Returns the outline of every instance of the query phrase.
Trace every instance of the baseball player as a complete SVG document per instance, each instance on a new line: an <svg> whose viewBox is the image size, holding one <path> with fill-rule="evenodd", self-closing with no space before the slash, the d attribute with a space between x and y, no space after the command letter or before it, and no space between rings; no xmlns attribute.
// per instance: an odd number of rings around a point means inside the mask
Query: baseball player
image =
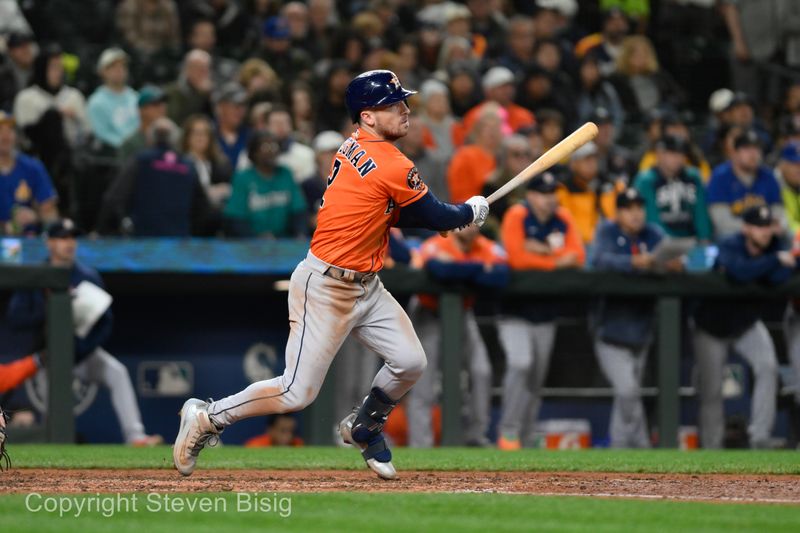
<svg viewBox="0 0 800 533"><path fill-rule="evenodd" d="M770 448L775 446L771 433L775 417L778 376L778 364L774 345L769 333L761 318L763 303L747 299L739 301L703 300L693 314L694 324L693 339L697 373L697 386L700 403L699 424L700 441L703 448L722 448L725 422L722 391L723 371L729 350L733 348L752 368L754 380L750 423L748 429L751 448ZM741 231L721 241L715 270L725 272L728 278L737 283L757 282L776 284L786 281L791 275L796 263L794 256L784 248L780 237L781 227L768 206L755 206L743 211Z"/></svg>
<svg viewBox="0 0 800 533"><path fill-rule="evenodd" d="M509 270L505 263L505 253L496 243L480 235L476 226L472 225L446 236L436 235L428 239L422 244L420 258L429 274L436 280L464 282L476 287L491 289L504 287L509 279ZM420 294L411 315L429 362L427 369L409 394L406 406L409 430L409 445L413 447L431 447L434 443L431 412L436 398L435 389L441 340L441 330L438 314L438 300L434 295ZM466 444L476 446L489 446L487 432L490 420L491 386L492 371L487 350L473 312L474 297L468 297L464 303L466 308L463 315L463 352L468 363L471 383L470 423L466 433Z"/></svg>
<svg viewBox="0 0 800 533"><path fill-rule="evenodd" d="M504 302L502 318L498 321L498 335L506 356L506 370L503 382L503 410L498 429L498 448L505 450L521 449L521 437L523 426L536 420L541 402L540 391L546 377L556 334L557 303L525 298ZM517 270L551 270L582 267L585 261L585 252L580 233L567 210L559 206L556 195L557 181L552 173L546 172L529 180L525 200L509 208L503 218L501 234L511 268Z"/></svg>
<svg viewBox="0 0 800 533"><path fill-rule="evenodd" d="M10 467L10 459L6 450L6 443L7 439L6 426L7 420L6 415L0 406L0 471L1 471Z"/></svg>
<svg viewBox="0 0 800 533"><path fill-rule="evenodd" d="M443 232L473 223L482 226L489 211L487 199L476 195L462 204L442 203L430 192L415 167L392 143L407 133L410 110L405 100L416 92L404 89L396 75L388 70L374 70L355 77L346 88L346 104L357 129L342 145L333 160L309 253L292 274L288 295L290 331L285 354L286 368L282 376L252 384L243 391L213 403L191 398L182 407L180 429L173 450L175 466L184 476L193 473L198 455L207 442L211 444L224 428L244 418L297 411L309 405L317 395L332 360L349 333L381 356L384 362L362 404L340 422L342 440L359 448L369 468L385 480L397 477L382 431L387 416L423 373L427 365L425 354L408 316L382 284L376 273L381 270L391 227L422 227Z"/></svg>
<svg viewBox="0 0 800 533"><path fill-rule="evenodd" d="M593 315L596 357L604 374L613 387L614 395L609 433L612 448L650 448L646 417L640 391L641 381L653 335L654 321L654 303L652 299L632 298L603 298ZM596 247L592 265L598 269L632 273L650 271L654 265L653 250L664 237L660 228L645 221L644 200L636 189L629 188L618 195L616 201L616 222L604 222L598 229L594 242Z"/></svg>

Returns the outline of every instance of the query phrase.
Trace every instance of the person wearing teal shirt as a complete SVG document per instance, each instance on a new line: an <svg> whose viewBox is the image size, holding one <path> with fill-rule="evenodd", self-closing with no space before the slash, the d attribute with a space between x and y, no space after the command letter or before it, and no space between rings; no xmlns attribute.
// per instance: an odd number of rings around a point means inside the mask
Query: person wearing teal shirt
<svg viewBox="0 0 800 533"><path fill-rule="evenodd" d="M306 213L307 208L303 193L287 168L276 165L276 158L279 152L278 144L272 135L266 132L260 132L252 137L248 145L248 155L254 166L238 172L234 175L231 196L224 210L227 233L236 236L262 236L279 238L307 236Z"/></svg>
<svg viewBox="0 0 800 533"><path fill-rule="evenodd" d="M712 229L705 196L705 189L698 171L686 164L689 145L684 139L674 136L665 136L656 143L656 165L638 175L633 184L645 200L646 221L660 226L667 235L674 237L695 237L701 241L711 240Z"/></svg>

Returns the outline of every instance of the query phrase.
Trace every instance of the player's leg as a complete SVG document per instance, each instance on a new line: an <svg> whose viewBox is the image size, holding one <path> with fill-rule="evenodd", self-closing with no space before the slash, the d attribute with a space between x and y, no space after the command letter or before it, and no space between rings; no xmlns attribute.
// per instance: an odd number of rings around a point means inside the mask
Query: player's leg
<svg viewBox="0 0 800 533"><path fill-rule="evenodd" d="M734 348L748 363L751 367L754 375L753 395L751 405L751 419L748 429L751 447L769 447L775 418L777 397L778 371L777 359L773 342L766 327L763 322L759 320L734 342Z"/></svg>
<svg viewBox="0 0 800 533"><path fill-rule="evenodd" d="M646 414L641 396L639 393L639 399L633 407L631 431L631 445L637 448L651 448L651 442L648 430ZM634 373L638 386L641 387L643 377L650 349L650 344L635 352L634 369Z"/></svg>
<svg viewBox="0 0 800 533"><path fill-rule="evenodd" d="M439 349L441 340L439 319L434 313L422 307L417 302L409 313L427 358L428 364L421 377L407 395L405 404L408 423L409 441L409 447L428 448L434 446L434 430L432 426L432 410L435 400L436 381L439 377Z"/></svg>
<svg viewBox="0 0 800 533"><path fill-rule="evenodd" d="M794 308L793 304L790 304L786 319L785 328L785 332L788 355L794 377L794 395L796 404L800 406L800 315Z"/></svg>
<svg viewBox="0 0 800 533"><path fill-rule="evenodd" d="M640 387L636 372L637 362L636 352L628 348L610 344L596 338L595 343L595 352L604 375L611 384L614 391L610 428L610 436L611 446L615 448L623 448L631 446L634 440L633 436L640 423L641 403Z"/></svg>
<svg viewBox="0 0 800 533"><path fill-rule="evenodd" d="M468 445L487 446L490 442L487 436L490 421L491 387L492 370L487 349L477 324L475 316L472 310L465 310L464 315L465 344L464 350L469 362L470 383L470 421L465 440Z"/></svg>
<svg viewBox="0 0 800 533"><path fill-rule="evenodd" d="M107 388L110 393L112 406L119 421L124 439L128 444L141 445L151 445L158 444L164 440L159 436L150 436L146 435L134 389L127 368L117 359L102 348L98 348L74 367L74 375L83 380L97 383Z"/></svg>
<svg viewBox="0 0 800 533"><path fill-rule="evenodd" d="M377 368L376 361L373 353L365 347L352 336L348 336L335 357L335 367L336 395L335 404L336 412L345 412L361 402L364 392L369 386ZM338 439L338 423L335 428Z"/></svg>
<svg viewBox="0 0 800 533"><path fill-rule="evenodd" d="M530 392L530 400L525 415L524 424L528 426L526 433L525 441L529 446L533 442L542 401L541 391L548 373L553 350L556 332L556 322L545 322L543 323L530 323L528 327L529 334L533 347L533 365L528 377L528 388Z"/></svg>
<svg viewBox="0 0 800 533"><path fill-rule="evenodd" d="M408 316L400 305L383 286L379 279L376 277L362 283L363 296L359 301L357 323L352 333L368 347L380 355L384 362L372 383L372 387L361 406L341 421L340 428L344 440L358 446L368 466L382 478L391 479L397 476L391 461L391 453L386 444L382 431L386 419L398 402L411 388L425 371L427 364L425 353Z"/></svg>
<svg viewBox="0 0 800 533"><path fill-rule="evenodd" d="M520 438L524 415L530 402L530 391L527 383L528 375L531 371L534 357L532 340L528 330L529 323L524 319L512 317L498 319L498 336L506 356L506 367L503 380L502 407L502 412L498 428L498 447L511 450L521 448Z"/></svg>
<svg viewBox="0 0 800 533"><path fill-rule="evenodd" d="M696 375L696 383L699 401L699 434L702 447L708 449L717 449L722 447L724 434L724 407L722 393L722 387L723 371L729 346L729 341L712 336L699 328L695 327L692 336L695 357Z"/></svg>

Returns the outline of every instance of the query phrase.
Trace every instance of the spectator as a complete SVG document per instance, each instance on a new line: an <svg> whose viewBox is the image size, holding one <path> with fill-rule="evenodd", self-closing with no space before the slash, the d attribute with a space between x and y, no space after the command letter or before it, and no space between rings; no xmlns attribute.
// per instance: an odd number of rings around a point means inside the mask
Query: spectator
<svg viewBox="0 0 800 533"><path fill-rule="evenodd" d="M533 162L534 158L528 139L519 134L514 134L503 139L499 154L497 167L489 176L483 188L482 195L488 197ZM483 231L491 233L499 231L500 224L508 208L523 200L526 195L523 187L518 187L493 203L486 222L483 227Z"/></svg>
<svg viewBox="0 0 800 533"><path fill-rule="evenodd" d="M654 130L658 131L658 136L641 158L639 165L639 171L646 171L655 164L656 154L655 146L660 142L663 137L667 136L678 137L687 143L687 151L686 155L688 164L697 168L704 182L709 180L711 173L711 168L698 147L692 142L691 133L687 124L691 121L686 115L682 116L677 113L664 113L659 120L660 126Z"/></svg>
<svg viewBox="0 0 800 533"><path fill-rule="evenodd" d="M124 0L117 6L116 19L116 24L126 43L137 52L145 56L150 56L157 52L167 49L179 50L180 44L181 29L176 5L173 0Z"/></svg>
<svg viewBox="0 0 800 533"><path fill-rule="evenodd" d="M195 0L187 3L185 20L194 21L200 19L213 21L215 27L216 41L224 55L238 59L244 56L252 45L253 37L249 31L250 22L247 14L241 7L237 0Z"/></svg>
<svg viewBox="0 0 800 533"><path fill-rule="evenodd" d="M436 235L423 242L420 253L422 264L431 277L442 282L451 282L458 280L477 288L496 290L506 285L510 276L503 250L492 241L480 235L478 226L469 225L446 236ZM413 447L432 447L434 433L431 422L431 411L436 399L436 384L441 334L438 312L438 299L433 295L420 294L418 298L418 304L410 314L429 362L427 368L420 379L409 393L406 405L409 428L409 445ZM466 308L463 316L464 354L468 362L471 385L469 421L465 436L466 444L472 446L488 446L489 442L487 435L490 419L491 391L491 367L487 351L472 310L475 302L474 296L465 302Z"/></svg>
<svg viewBox="0 0 800 533"><path fill-rule="evenodd" d="M56 44L45 48L35 61L31 85L17 94L14 104L14 119L30 142L31 152L39 157L54 179L63 212L70 209L71 190L72 151L80 147L89 131L85 100L80 91L65 84L62 51Z"/></svg>
<svg viewBox="0 0 800 533"><path fill-rule="evenodd" d="M722 139L733 125L745 130L753 129L758 135L766 153L768 153L772 144L771 136L756 117L753 100L746 94L738 91L731 96L724 93L714 103L722 109L717 113L717 128L708 132L705 145L710 158L719 154L719 147L714 147L714 142Z"/></svg>
<svg viewBox="0 0 800 533"><path fill-rule="evenodd" d="M785 228L786 224L779 185L771 169L761 164L762 153L760 140L756 132L749 129L734 139L734 154L731 159L715 168L707 188L707 200L716 238L720 239L739 232L742 226L742 213L750 207L764 205L770 206L772 210L771 216Z"/></svg>
<svg viewBox="0 0 800 533"><path fill-rule="evenodd" d="M552 109L542 109L539 113L538 127L541 138L543 150L548 150L554 146L564 138L564 117L559 111Z"/></svg>
<svg viewBox="0 0 800 533"><path fill-rule="evenodd" d="M286 2L280 10L280 16L286 20L289 30L292 47L302 48L310 57L314 57L312 54L317 51L309 40L309 10L307 5L303 2L295 1Z"/></svg>
<svg viewBox="0 0 800 533"><path fill-rule="evenodd" d="M580 64L579 77L579 92L577 98L577 108L578 122L583 123L590 120L596 109L603 108L609 114L609 118L613 123L615 131L620 132L625 119L625 114L616 91L612 84L603 78L596 56L587 55L583 58Z"/></svg>
<svg viewBox="0 0 800 533"><path fill-rule="evenodd" d="M262 30L262 41L259 56L271 66L275 71L280 73L288 81L294 81L298 79L306 79L310 78L312 62L306 52L299 48L291 47L291 36L289 26L285 18L281 17L271 17L265 21Z"/></svg>
<svg viewBox="0 0 800 533"><path fill-rule="evenodd" d="M222 210L231 193L232 168L219 147L214 136L213 125L210 119L204 115L192 115L184 122L181 149L182 154L194 165L194 169L204 190L211 208L211 218L208 233L214 234L221 225Z"/></svg>
<svg viewBox="0 0 800 533"><path fill-rule="evenodd" d="M463 202L472 196L480 194L489 175L496 167L496 158L502 139L502 124L499 114L501 109L497 104L484 106L474 128L473 134L474 142L458 149L453 156L447 172L447 179L450 201L456 203Z"/></svg>
<svg viewBox="0 0 800 533"><path fill-rule="evenodd" d="M7 60L0 65L0 111L11 112L14 100L18 92L28 86L33 69L33 64L37 54L37 50L34 37L29 33L13 33L6 39L6 46Z"/></svg>
<svg viewBox="0 0 800 533"><path fill-rule="evenodd" d="M29 24L26 19L18 2L14 0L2 0L0 3L0 35L5 35L16 32L31 34L31 29Z"/></svg>
<svg viewBox="0 0 800 533"><path fill-rule="evenodd" d="M653 45L647 37L637 35L626 37L622 43L622 48L616 62L617 68L615 73L610 79L618 93L629 122L636 122L641 120L648 110L664 106L674 109L679 108L684 100L682 90L667 72L660 68Z"/></svg>
<svg viewBox="0 0 800 533"><path fill-rule="evenodd" d="M655 145L656 161L654 166L638 175L634 184L644 199L647 222L659 226L666 235L673 237L694 237L701 241L709 241L713 235L706 203L704 185L696 168L687 165L687 157L690 147L686 140L680 137L667 135Z"/></svg>
<svg viewBox="0 0 800 533"><path fill-rule="evenodd" d="M159 87L152 85L147 85L141 88L138 96L139 126L138 130L128 137L119 149L119 155L120 161L124 164L132 157L147 147L147 141L146 136L155 121L167 115L167 110L166 95Z"/></svg>
<svg viewBox="0 0 800 533"><path fill-rule="evenodd" d="M504 302L503 316L498 325L498 332L506 357L506 368L503 383L503 410L498 429L498 447L502 450L515 450L521 447L522 429L526 422L533 424L537 420L541 399L541 392L547 373L555 339L558 304L554 301L510 298ZM580 235L569 213L559 205L555 193L558 182L551 173L547 172L533 178L528 184L524 202L516 204L507 210L502 222L502 242L508 254L509 264L513 270L552 270L583 267L585 252Z"/></svg>
<svg viewBox="0 0 800 533"><path fill-rule="evenodd" d="M536 114L537 122L541 122L541 113L551 111L559 113L562 123L566 120L570 124L574 121L575 113L575 98L571 91L560 90L557 82L553 73L549 72L537 64L532 64L525 72L521 83L517 102L526 109Z"/></svg>
<svg viewBox="0 0 800 533"><path fill-rule="evenodd" d="M112 310L108 306L84 335L76 329L74 336L76 364L72 372L78 379L102 385L109 389L113 407L122 430L124 441L130 446L152 446L162 443L163 439L157 435L148 435L145 431L131 379L125 366L102 347L110 338L113 326ZM85 285L92 285L97 290L105 290L104 285L97 271L75 259L78 247L76 239L77 231L73 222L69 218L52 222L46 229L47 263L52 266L70 269L70 286L72 294L79 295ZM16 291L9 302L7 318L13 328L31 330L37 333L43 332L45 325L45 312L47 296L46 291ZM79 308L74 313L76 317L82 312ZM42 338L40 346L45 344Z"/></svg>
<svg viewBox="0 0 800 533"><path fill-rule="evenodd" d="M324 111L317 114L316 121L316 127L317 131L331 130L336 131L341 131L346 123L350 123L349 114L345 102L345 89L354 75L346 62L340 60L332 62L325 76L320 96L316 108Z"/></svg>
<svg viewBox="0 0 800 533"><path fill-rule="evenodd" d="M267 429L265 433L251 438L246 441L244 446L249 448L258 447L266 447L283 446L296 447L304 445L303 439L296 435L297 425L297 421L295 417L288 415L279 414L270 417L267 425Z"/></svg>
<svg viewBox="0 0 800 533"><path fill-rule="evenodd" d="M224 85L216 95L215 102L216 135L218 143L233 169L242 168L246 163L245 147L250 136L250 132L245 120L247 95L242 87L237 83L231 83Z"/></svg>
<svg viewBox="0 0 800 533"><path fill-rule="evenodd" d="M256 236L273 238L302 237L306 234L306 215L307 209L302 191L294 181L288 168L276 165L280 149L278 142L269 132L257 132L248 143L248 155L254 166L234 174L232 195L224 211L229 233L236 236Z"/></svg>
<svg viewBox="0 0 800 533"><path fill-rule="evenodd" d="M97 64L97 71L104 83L90 96L88 103L88 115L92 130L96 138L112 148L117 149L140 127L140 121L137 109L138 95L134 90L126 85L128 76L128 55L119 48L107 48L101 55Z"/></svg>
<svg viewBox="0 0 800 533"><path fill-rule="evenodd" d="M603 19L602 32L589 35L578 42L575 47L575 55L580 59L586 57L594 58L597 62L601 75L605 77L612 75L616 71L617 62L622 50L622 42L630 31L628 19L620 9L611 9L603 12Z"/></svg>
<svg viewBox="0 0 800 533"><path fill-rule="evenodd" d="M443 201L448 201L449 194L445 177L446 167L444 161L435 157L431 150L426 147L426 135L427 131L421 118L417 116L409 116L409 129L405 136L400 138L396 143L401 152L413 162L423 180L436 197Z"/></svg>
<svg viewBox="0 0 800 533"><path fill-rule="evenodd" d="M448 88L450 92L450 97L451 107L454 115L458 118L464 117L467 113L481 102L481 95L477 81L477 74L474 67L468 63L463 61L458 61L448 66L447 70L448 74ZM466 134L463 129L454 133L454 141L462 141Z"/></svg>
<svg viewBox="0 0 800 533"><path fill-rule="evenodd" d="M278 144L280 151L276 162L290 171L292 176L297 183L302 182L306 176L313 174L315 167L314 151L307 146L294 140L292 118L287 108L283 106L273 106L267 116L266 124L267 130Z"/></svg>
<svg viewBox="0 0 800 533"><path fill-rule="evenodd" d="M428 147L432 156L440 161L447 162L452 156L454 149L454 133L457 126L457 122L451 111L449 97L449 90L445 84L435 79L428 79L420 87L420 97L422 101L422 111L420 118L424 127L432 137L432 146ZM446 200L447 196L440 196L436 193L438 198Z"/></svg>
<svg viewBox="0 0 800 533"><path fill-rule="evenodd" d="M345 139L341 134L335 131L328 130L319 133L314 139L312 145L315 155L316 169L313 175L309 175L302 181L301 185L308 209L310 222L309 226L312 230L316 228L316 217L321 205L321 201L327 187L327 180L330 175L333 158Z"/></svg>
<svg viewBox="0 0 800 533"><path fill-rule="evenodd" d="M258 58L250 58L243 63L239 71L238 80L247 93L250 104L261 102L271 102L279 99L281 83L277 73L264 61Z"/></svg>
<svg viewBox="0 0 800 533"><path fill-rule="evenodd" d="M775 171L775 175L781 187L781 196L786 217L791 236L796 236L800 230L800 143L793 142L784 146L780 154L780 159Z"/></svg>
<svg viewBox="0 0 800 533"><path fill-rule="evenodd" d="M471 11L464 5L451 2L445 6L444 19L445 17L444 32L448 37L460 37L468 40L470 51L470 56L478 60L484 57L487 47L487 40L480 34L472 33L471 26Z"/></svg>
<svg viewBox="0 0 800 533"><path fill-rule="evenodd" d="M603 298L592 317L595 352L603 373L614 389L614 397L609 431L612 448L649 448L650 444L645 413L641 398L640 386L653 335L654 315L654 303L651 299L635 298ZM663 237L659 228L645 222L644 200L635 189L627 189L616 196L617 221L602 223L597 232L593 265L596 269L630 273L651 271L654 265L653 251ZM679 259L671 264L675 270L680 266Z"/></svg>
<svg viewBox="0 0 800 533"><path fill-rule="evenodd" d="M486 98L484 102L474 107L463 117L463 137L469 136L483 109L487 104L492 103L499 105L505 113L503 120L504 126L508 129L508 133L515 132L524 127L529 126L535 123L535 118L530 111L514 103L515 91L514 85L515 81L514 74L505 67L493 67L484 76L482 80L482 87ZM463 144L463 138L457 144Z"/></svg>
<svg viewBox="0 0 800 533"><path fill-rule="evenodd" d="M765 305L751 299L722 301L702 300L695 311L693 337L699 405L699 433L701 446L708 449L721 448L723 444L725 422L722 389L723 369L729 352L732 348L751 366L754 376L750 423L748 429L751 448L775 448L771 433L775 417L778 368L774 345L769 333L761 318ZM740 230L724 238L719 245L720 251L713 269L723 273L734 283L758 282L773 285L781 284L790 277L796 265L794 256L782 246L778 224L767 205L747 207Z"/></svg>
<svg viewBox="0 0 800 533"><path fill-rule="evenodd" d="M310 36L308 40L314 43L315 49L309 52L313 58L328 57L332 48L335 33L339 23L333 0L308 0L309 20L309 26Z"/></svg>
<svg viewBox="0 0 800 533"><path fill-rule="evenodd" d="M46 169L39 160L16 151L16 127L13 117L0 110L0 233L11 235L38 233L39 222L50 222L58 217L56 193Z"/></svg>
<svg viewBox="0 0 800 533"><path fill-rule="evenodd" d="M210 215L208 201L192 162L176 152L174 148L178 135L178 128L169 119L162 117L155 121L148 132L148 143L152 148L144 150L131 159L121 174L110 186L105 196L103 208L100 215L100 224L105 232L114 233L121 231L139 237L187 237L203 231Z"/></svg>
<svg viewBox="0 0 800 533"><path fill-rule="evenodd" d="M315 135L316 110L314 103L314 91L311 85L303 81L299 81L294 83L290 86L288 98L294 130L295 139L305 144L310 144Z"/></svg>
<svg viewBox="0 0 800 533"><path fill-rule="evenodd" d="M471 32L475 35L480 35L486 40L486 56L491 57L498 57L502 52L507 30L510 34L514 29L510 22L506 24L505 18L499 13L493 9L491 4L481 0L468 0L466 4L470 11L471 15Z"/></svg>
<svg viewBox="0 0 800 533"><path fill-rule="evenodd" d="M404 38L399 44L392 62L389 69L396 73L399 79L408 85L414 87L420 87L426 76L419 64L419 50L416 40L412 38Z"/></svg>
<svg viewBox="0 0 800 533"><path fill-rule="evenodd" d="M217 47L216 28L212 20L200 18L193 22L187 40L187 47L190 51L199 50L206 52L211 58L212 80L214 86L221 85L226 81L232 79L236 74L239 68L238 62L221 54Z"/></svg>
<svg viewBox="0 0 800 533"><path fill-rule="evenodd" d="M594 110L591 120L598 126L598 134L594 141L598 150L598 163L600 175L606 176L610 182L627 184L631 183L636 173L636 166L632 152L616 143L617 137L617 132L609 111L602 107Z"/></svg>
<svg viewBox="0 0 800 533"><path fill-rule="evenodd" d="M193 49L185 55L179 78L164 89L167 106L167 116L177 124L183 124L190 115L201 113L211 115L211 93L214 87L211 71L212 58L208 52L200 49Z"/></svg>
<svg viewBox="0 0 800 533"><path fill-rule="evenodd" d="M533 22L531 18L520 15L516 15L509 20L506 41L506 49L504 54L499 57L498 64L507 68L513 72L520 72L527 68L534 60L535 38L535 32Z"/></svg>
<svg viewBox="0 0 800 533"><path fill-rule="evenodd" d="M604 219L613 219L615 215L615 199L617 195L617 185L605 179L599 174L597 146L593 142L589 142L571 154L569 165L569 174L567 178L556 191L559 205L566 209L572 216L584 243L589 243L593 240L597 226Z"/></svg>

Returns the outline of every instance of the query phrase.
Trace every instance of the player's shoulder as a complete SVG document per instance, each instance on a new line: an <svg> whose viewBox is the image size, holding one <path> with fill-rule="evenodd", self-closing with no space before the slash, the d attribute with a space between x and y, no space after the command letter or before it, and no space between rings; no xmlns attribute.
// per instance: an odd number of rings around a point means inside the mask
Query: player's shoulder
<svg viewBox="0 0 800 533"><path fill-rule="evenodd" d="M504 214L504 218L513 219L523 219L527 217L529 213L529 209L527 205L523 202L519 202L509 207Z"/></svg>

